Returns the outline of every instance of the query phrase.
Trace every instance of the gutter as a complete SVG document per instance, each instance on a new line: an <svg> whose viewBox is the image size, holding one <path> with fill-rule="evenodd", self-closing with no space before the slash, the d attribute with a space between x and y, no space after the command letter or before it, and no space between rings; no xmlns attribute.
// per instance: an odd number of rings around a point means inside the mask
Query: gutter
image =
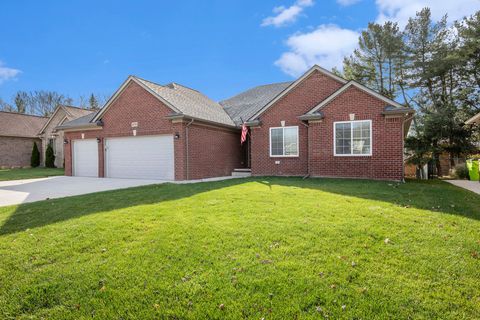
<svg viewBox="0 0 480 320"><path fill-rule="evenodd" d="M412 116L415 112L415 110L410 108L398 108L396 109L388 110L384 110L382 113L382 115L398 115L407 114L405 115L412 114Z"/></svg>
<svg viewBox="0 0 480 320"><path fill-rule="evenodd" d="M167 116L166 119L171 120L192 120L200 122L202 122L213 125L233 129L240 129L239 127L234 124L231 125L214 121L199 118L183 114L184 113L174 113Z"/></svg>
<svg viewBox="0 0 480 320"><path fill-rule="evenodd" d="M297 117L299 120L304 121L309 121L321 120L324 118L324 114L320 112L314 112L316 113L308 114L304 114Z"/></svg>
<svg viewBox="0 0 480 320"><path fill-rule="evenodd" d="M95 128L102 127L103 127L104 124L102 120L99 120L95 122L90 122L76 125L68 126L63 126L61 125L54 128L54 130L74 131L78 130Z"/></svg>

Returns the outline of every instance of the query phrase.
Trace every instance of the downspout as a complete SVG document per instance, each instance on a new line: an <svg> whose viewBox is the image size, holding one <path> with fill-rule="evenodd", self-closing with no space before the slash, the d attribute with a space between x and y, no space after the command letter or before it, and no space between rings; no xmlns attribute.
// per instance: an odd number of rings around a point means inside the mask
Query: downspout
<svg viewBox="0 0 480 320"><path fill-rule="evenodd" d="M309 144L310 139L309 134L310 136L309 126L310 128L309 124L307 124L302 121L301 122L307 129L307 173L303 178L303 179L307 179L310 175L310 159L309 155L310 151L309 148L310 142ZM300 146L298 146L298 147L300 151Z"/></svg>
<svg viewBox="0 0 480 320"><path fill-rule="evenodd" d="M188 141L189 133L189 127L194 121L194 119L190 119L192 120L186 125L185 130L186 139L185 137L186 146L186 180L189 180L189 139Z"/></svg>

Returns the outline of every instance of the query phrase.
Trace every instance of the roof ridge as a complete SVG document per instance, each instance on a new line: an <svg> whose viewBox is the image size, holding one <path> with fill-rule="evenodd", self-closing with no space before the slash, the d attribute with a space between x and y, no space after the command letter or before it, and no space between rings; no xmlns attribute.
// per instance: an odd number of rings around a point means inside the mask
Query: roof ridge
<svg viewBox="0 0 480 320"><path fill-rule="evenodd" d="M69 108L73 108L83 110L88 110L86 111L90 110L87 108L77 107L79 106L65 105L61 104L61 106Z"/></svg>
<svg viewBox="0 0 480 320"><path fill-rule="evenodd" d="M253 87L251 87L237 94L226 99L221 100L217 103L221 104L223 102L227 101L245 93L254 89L264 87L273 85L288 84L292 83L294 81L285 81L281 82L277 82L260 85L257 85Z"/></svg>
<svg viewBox="0 0 480 320"><path fill-rule="evenodd" d="M165 87L165 85L163 85L141 77L133 75L131 75L131 77L147 82L148 82L155 85L162 87Z"/></svg>
<svg viewBox="0 0 480 320"><path fill-rule="evenodd" d="M49 118L49 116L41 116L32 114L16 112L12 111L8 111L0 110L1 113L15 114L17 115L28 116L40 118Z"/></svg>
<svg viewBox="0 0 480 320"><path fill-rule="evenodd" d="M182 84L175 82L171 82L165 86L168 86L170 84L176 85L182 87L199 93L207 97L207 96L198 90Z"/></svg>

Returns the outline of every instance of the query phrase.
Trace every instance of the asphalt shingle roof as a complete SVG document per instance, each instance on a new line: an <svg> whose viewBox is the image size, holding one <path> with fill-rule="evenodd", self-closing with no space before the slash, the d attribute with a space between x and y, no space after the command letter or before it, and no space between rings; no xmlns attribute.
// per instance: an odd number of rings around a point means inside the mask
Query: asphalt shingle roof
<svg viewBox="0 0 480 320"><path fill-rule="evenodd" d="M177 112L187 116L227 125L233 126L237 126L251 117L289 86L293 82L284 82L258 86L248 90L233 97L217 103L198 91L176 83L172 83L165 85L160 85L150 81L136 77L132 77L138 81L167 102L175 109L172 113ZM61 129L94 125L90 122L94 119L96 113L92 113L65 123L57 128Z"/></svg>
<svg viewBox="0 0 480 320"><path fill-rule="evenodd" d="M88 114L70 121L68 121L57 127L59 129L64 129L78 127L82 126L89 125L91 120L93 119L97 112L92 112Z"/></svg>
<svg viewBox="0 0 480 320"><path fill-rule="evenodd" d="M38 133L48 120L48 117L42 117L36 116L17 113L7 112L0 112L0 136L25 137L37 137Z"/></svg>
<svg viewBox="0 0 480 320"><path fill-rule="evenodd" d="M63 106L63 107L66 111L68 113L67 116L69 120L73 120L84 116L92 113L94 111L77 107L69 106Z"/></svg>
<svg viewBox="0 0 480 320"><path fill-rule="evenodd" d="M185 115L201 119L228 125L234 125L234 123L227 113L220 104L212 100L198 91L189 88L175 83L171 83L163 86L137 77L135 78L162 98L167 101L181 113Z"/></svg>
<svg viewBox="0 0 480 320"><path fill-rule="evenodd" d="M279 94L289 86L293 82L281 82L283 83L278 83L263 85L252 88L226 100L221 101L220 103L231 118L232 118L236 125L238 125L247 120L259 111Z"/></svg>

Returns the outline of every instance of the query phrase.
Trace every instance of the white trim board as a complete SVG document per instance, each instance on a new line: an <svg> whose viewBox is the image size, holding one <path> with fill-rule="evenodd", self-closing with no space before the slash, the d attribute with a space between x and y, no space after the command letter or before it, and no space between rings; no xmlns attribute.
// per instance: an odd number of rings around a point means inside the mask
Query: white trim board
<svg viewBox="0 0 480 320"><path fill-rule="evenodd" d="M301 77L296 80L285 89L276 96L259 111L253 116L247 120L250 121L256 119L274 104L309 76L315 71L320 72L343 84L347 83L347 80L344 79L321 67L315 64L314 66L304 73Z"/></svg>
<svg viewBox="0 0 480 320"><path fill-rule="evenodd" d="M53 113L49 118L48 120L39 132L39 135L43 134L44 131L49 124L52 120L58 111L59 109L63 109L67 116L68 114L62 105L58 105Z"/></svg>
<svg viewBox="0 0 480 320"><path fill-rule="evenodd" d="M282 158L286 157L288 158L299 157L299 128L298 126L281 126L279 127L270 127L269 130L269 156L272 158ZM283 154L281 155L272 155L272 139L271 141L272 135L272 130L275 129L285 129L288 128L295 128L297 133L296 137L297 153L296 155L285 155L285 145L284 132L283 130L282 137L282 146Z"/></svg>
<svg viewBox="0 0 480 320"><path fill-rule="evenodd" d="M398 108L404 108L406 107L395 101L384 96L365 86L352 80L347 83L341 88L328 97L307 113L308 114L312 114L328 104L345 91L352 86L353 86L381 100Z"/></svg>
<svg viewBox="0 0 480 320"><path fill-rule="evenodd" d="M333 122L333 153L335 157L371 157L373 154L373 144L372 133L373 129L372 120L368 119L364 120L360 120L342 121L337 121ZM337 154L336 149L336 124L343 123L349 123L351 124L356 122L369 122L370 128L369 132L370 136L369 138L370 140L370 150L369 154L353 154L355 153L345 154ZM350 129L351 131L351 142L353 142L353 127L352 125ZM352 152L353 152L353 144L350 145L351 151Z"/></svg>
<svg viewBox="0 0 480 320"><path fill-rule="evenodd" d="M90 122L94 123L100 119L102 115L106 112L111 105L116 99L123 91L131 81L132 81L139 85L144 89L155 97L175 112L182 113L170 103L161 97L147 86L137 79L137 77L130 75L123 83L120 87L109 99L102 108L95 116Z"/></svg>

